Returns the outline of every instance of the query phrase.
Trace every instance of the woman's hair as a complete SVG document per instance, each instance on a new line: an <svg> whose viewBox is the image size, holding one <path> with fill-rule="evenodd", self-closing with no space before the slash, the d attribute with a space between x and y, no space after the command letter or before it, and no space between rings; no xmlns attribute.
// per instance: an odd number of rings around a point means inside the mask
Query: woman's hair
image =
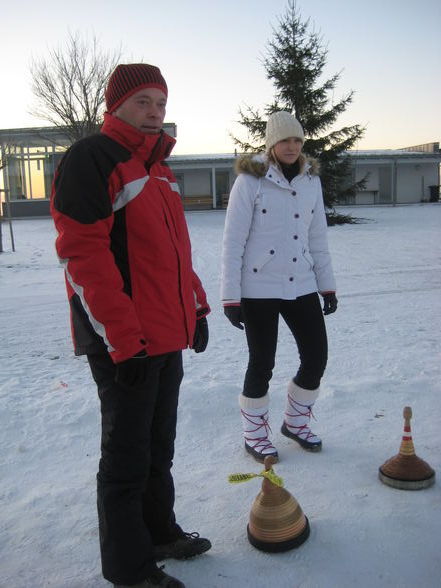
<svg viewBox="0 0 441 588"><path fill-rule="evenodd" d="M268 152L267 150L267 155L269 162L277 166L278 167L280 167L279 162L277 159L277 157L275 156L273 148L271 148Z"/></svg>

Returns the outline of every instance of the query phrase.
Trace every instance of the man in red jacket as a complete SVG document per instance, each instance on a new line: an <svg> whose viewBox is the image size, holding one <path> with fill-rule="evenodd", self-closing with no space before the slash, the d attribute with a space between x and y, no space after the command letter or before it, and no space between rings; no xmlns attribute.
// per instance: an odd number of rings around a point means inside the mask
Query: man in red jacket
<svg viewBox="0 0 441 588"><path fill-rule="evenodd" d="M169 557L186 558L208 551L212 544L195 533L185 533L176 522L174 512L174 486L171 471L174 445L179 388L183 375L181 350L191 346L197 353L205 350L208 340L207 316L209 308L201 282L192 268L190 240L176 181L164 160L170 153L176 141L162 130L167 98L167 85L158 67L146 64L125 64L117 67L111 76L105 93L107 110L100 134L81 139L67 151L56 173L51 202L51 211L58 234L56 245L58 255L65 268L66 283L71 313L72 333L76 355L86 354L101 402L102 426L101 456L97 478L99 528L103 576L116 586L183 588L184 584L163 572L156 562Z"/></svg>

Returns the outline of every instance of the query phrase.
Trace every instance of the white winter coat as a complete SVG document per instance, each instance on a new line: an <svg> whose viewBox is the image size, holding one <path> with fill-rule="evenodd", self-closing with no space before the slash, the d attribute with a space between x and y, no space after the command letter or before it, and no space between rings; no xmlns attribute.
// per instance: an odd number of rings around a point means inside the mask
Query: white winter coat
<svg viewBox="0 0 441 588"><path fill-rule="evenodd" d="M327 241L327 227L321 185L314 160L307 160L301 155L301 172L290 183L276 166L268 162L264 155L252 156L243 156L236 167L239 174L232 188L227 209L223 241L222 260L221 293L222 300L238 301L242 298L275 298L289 300L317 291L323 292L336 290L336 286Z"/></svg>

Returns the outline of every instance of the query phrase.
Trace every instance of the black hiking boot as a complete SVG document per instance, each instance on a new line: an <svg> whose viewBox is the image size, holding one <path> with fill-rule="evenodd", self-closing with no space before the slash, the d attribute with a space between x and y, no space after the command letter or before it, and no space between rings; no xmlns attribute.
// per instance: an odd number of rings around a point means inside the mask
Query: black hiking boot
<svg viewBox="0 0 441 588"><path fill-rule="evenodd" d="M165 573L162 566L153 572L142 582L138 583L134 585L128 585L114 584L114 588L153 588L157 587L170 588L185 588L185 584L173 577Z"/></svg>
<svg viewBox="0 0 441 588"><path fill-rule="evenodd" d="M199 533L194 532L192 533L185 533L170 543L154 546L154 557L157 562L167 558L182 559L187 559L203 553L207 551L211 548L211 543L208 539L199 537Z"/></svg>

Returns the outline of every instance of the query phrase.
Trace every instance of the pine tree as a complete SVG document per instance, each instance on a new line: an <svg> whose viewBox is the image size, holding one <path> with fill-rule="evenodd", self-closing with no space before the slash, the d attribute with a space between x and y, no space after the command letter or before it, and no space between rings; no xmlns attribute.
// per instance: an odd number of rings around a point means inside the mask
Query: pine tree
<svg viewBox="0 0 441 588"><path fill-rule="evenodd" d="M304 148L305 153L320 160L321 176L325 204L328 209L328 223L350 221L337 215L333 209L334 204L344 196L353 195L362 187L365 181L353 182L351 176L351 163L347 152L364 133L364 129L360 125L346 126L338 130L327 132L352 101L354 92L350 92L335 104L330 103L330 98L340 77L339 72L323 82L320 79L327 61L328 50L325 46L321 35L311 29L309 20L303 21L297 10L295 0L289 0L286 14L279 19L278 28L274 30L273 39L268 43L266 55L263 62L267 77L274 83L275 95L273 102L263 107L265 118L275 111L284 110L294 113L304 129L306 137ZM241 119L239 123L247 129L249 141L243 141L235 137L232 138L242 151L260 151L264 149L265 121L258 109L247 106L239 111Z"/></svg>

